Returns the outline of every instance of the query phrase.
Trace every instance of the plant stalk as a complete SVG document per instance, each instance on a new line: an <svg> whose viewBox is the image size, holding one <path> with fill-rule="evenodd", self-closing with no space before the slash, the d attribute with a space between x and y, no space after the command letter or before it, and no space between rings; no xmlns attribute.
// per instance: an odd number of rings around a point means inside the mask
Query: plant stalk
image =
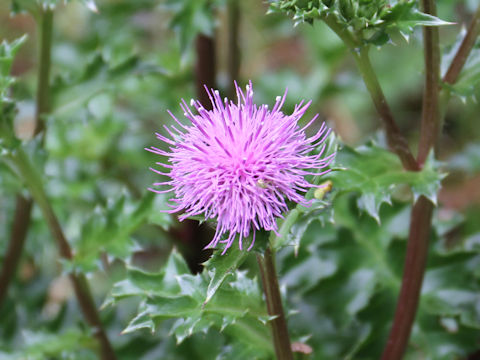
<svg viewBox="0 0 480 360"><path fill-rule="evenodd" d="M229 88L228 95L229 99L235 99L236 90L234 85L234 81L238 80L240 68L241 58L239 43L239 29L241 13L240 11L239 0L229 0L227 5L228 27L228 45L227 60L229 80Z"/></svg>
<svg viewBox="0 0 480 360"><path fill-rule="evenodd" d="M463 68L476 42L477 37L480 35L480 5L476 11L468 28L468 30L450 65L442 79L444 83L452 85L456 83ZM445 87L440 91L440 121L439 128L442 129L445 115L447 109L447 105L451 97L451 93L449 89Z"/></svg>
<svg viewBox="0 0 480 360"><path fill-rule="evenodd" d="M433 209L433 205L430 200L421 196L414 205L411 214L408 242L401 288L394 319L387 343L382 356L382 360L401 360L406 349L418 306L428 252L428 242L430 231Z"/></svg>
<svg viewBox="0 0 480 360"><path fill-rule="evenodd" d="M39 207L52 234L56 242L61 257L67 260L72 260L72 251L47 197L40 179L40 175L33 166L22 148L18 148L15 152L7 155L7 159L19 175L29 189L32 196L36 203ZM87 322L93 330L93 334L97 339L100 346L101 358L104 360L115 360L116 358L112 347L104 330L86 278L84 274L69 273L69 276L72 282L75 294L83 314Z"/></svg>
<svg viewBox="0 0 480 360"><path fill-rule="evenodd" d="M420 295L428 254L428 248L433 210L434 205L426 198L421 196L415 203L412 209L407 249L400 293L390 334L382 356L382 360L401 360L406 350L410 336L419 302ZM439 136L439 124L440 120L439 99L440 56L438 30L433 27L424 27L425 87L423 99L422 119L418 158L419 164L423 165L430 151L434 147ZM436 16L435 0L422 0L423 12Z"/></svg>
<svg viewBox="0 0 480 360"><path fill-rule="evenodd" d="M425 84L423 100L421 128L417 161L422 167L431 149L435 146L436 140L439 136L439 99L440 77L440 59L439 36L437 27L423 27L425 70ZM434 0L422 0L423 12L436 16L436 8Z"/></svg>
<svg viewBox="0 0 480 360"><path fill-rule="evenodd" d="M270 321L274 345L276 356L278 360L293 360L293 354L286 321L283 309L282 301L274 261L274 255L270 247L268 245L263 256L257 254L257 261L259 265L262 282L266 299L268 314L271 316L277 316L272 320Z"/></svg>
<svg viewBox="0 0 480 360"><path fill-rule="evenodd" d="M419 166L409 148L407 140L401 133L395 121L392 113L384 95L381 87L370 61L368 53L369 47L362 44L355 38L349 30L345 29L342 25L337 23L334 17L327 15L323 17L324 22L338 35L351 51L366 86L369 92L375 107L382 121L385 131L388 145L391 150L398 155L405 169L412 171L419 171Z"/></svg>
<svg viewBox="0 0 480 360"><path fill-rule="evenodd" d="M469 55L475 44L476 40L480 33L480 5L476 11L469 26L468 30L461 44L448 69L443 78L443 82L450 84L454 84L457 80L461 71L465 64Z"/></svg>
<svg viewBox="0 0 480 360"><path fill-rule="evenodd" d="M16 199L16 205L12 230L7 251L5 255L0 276L0 309L3 302L6 297L8 288L11 281L15 275L23 250L24 245L29 225L32 205L33 203L31 199L25 197L20 194L17 194Z"/></svg>
<svg viewBox="0 0 480 360"><path fill-rule="evenodd" d="M378 80L371 64L368 53L368 47L363 47L352 52L357 65L366 86L370 94L376 109L382 120L385 129L387 142L390 149L398 155L405 169L412 171L418 171L419 167L414 157L409 148L407 140L401 133L395 121L392 113L384 95Z"/></svg>
<svg viewBox="0 0 480 360"><path fill-rule="evenodd" d="M49 83L50 79L52 36L53 32L53 11L49 9L44 9L39 18L39 25L38 29L40 42L38 58L39 62L37 78L36 107L36 111L33 126L33 132L34 136L40 133L44 128L43 116L50 111L49 95L50 91ZM2 267L0 278L0 307L6 295L7 290L12 278L14 277L22 254L30 222L33 200L18 194L16 198L14 221L9 242L9 246Z"/></svg>
<svg viewBox="0 0 480 360"><path fill-rule="evenodd" d="M215 42L213 38L199 33L196 38L196 55L195 74L196 94L199 101L200 101L204 108L210 110L212 105L204 87L205 86L210 89L215 87L215 72L216 68L215 53Z"/></svg>
<svg viewBox="0 0 480 360"><path fill-rule="evenodd" d="M52 38L53 28L53 11L47 7L47 9L44 9L40 18L40 42L39 63L37 84L36 105L36 110L34 128L34 135L38 134L45 128L44 119L43 117L50 112L50 90L49 83L50 79L51 59Z"/></svg>
<svg viewBox="0 0 480 360"><path fill-rule="evenodd" d="M178 229L171 228L169 232L173 239L178 239L181 243L183 249L185 249L184 255L192 271L196 273L201 271L203 267L201 264L208 260L212 253L212 249L205 249L205 247L210 241L211 235L207 226L200 225L198 221L188 219L181 223ZM195 82L196 96L206 110L212 110L212 105L204 86L210 89L216 89L215 80L216 72L215 49L215 38L202 34L197 34L195 41L195 51L196 55L195 64Z"/></svg>

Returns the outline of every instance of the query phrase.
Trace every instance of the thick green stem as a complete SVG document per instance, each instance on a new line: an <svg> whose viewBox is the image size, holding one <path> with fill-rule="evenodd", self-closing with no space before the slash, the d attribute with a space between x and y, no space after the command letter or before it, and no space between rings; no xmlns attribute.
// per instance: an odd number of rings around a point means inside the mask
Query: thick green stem
<svg viewBox="0 0 480 360"><path fill-rule="evenodd" d="M16 170L19 176L29 189L32 196L36 203L39 207L52 234L57 244L61 257L67 260L72 260L72 251L56 216L43 188L40 175L33 166L22 148L18 148L16 151L8 155L7 159L12 167ZM72 282L76 297L79 303L83 314L87 322L92 328L95 336L99 342L102 360L115 360L116 358L112 347L104 330L86 278L83 274L70 273L69 275Z"/></svg>
<svg viewBox="0 0 480 360"><path fill-rule="evenodd" d="M269 245L262 256L257 254L257 259L259 266L267 305L267 309L270 316L276 316L273 320L270 321L276 356L278 360L293 360L293 355L286 320L284 313L280 291L274 262L274 255Z"/></svg>
<svg viewBox="0 0 480 360"><path fill-rule="evenodd" d="M35 136L45 128L43 116L50 111L50 98L49 83L50 79L51 57L52 38L53 28L53 11L47 8L48 9L43 10L42 15L39 20L40 43L39 60L36 105L36 111L34 129Z"/></svg>

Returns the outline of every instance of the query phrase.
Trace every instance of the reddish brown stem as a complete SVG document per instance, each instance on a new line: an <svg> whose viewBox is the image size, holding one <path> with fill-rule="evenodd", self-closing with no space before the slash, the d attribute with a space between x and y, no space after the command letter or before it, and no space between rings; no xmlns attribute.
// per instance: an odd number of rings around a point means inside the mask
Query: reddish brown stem
<svg viewBox="0 0 480 360"><path fill-rule="evenodd" d="M382 356L382 360L400 360L405 353L418 306L428 252L428 241L430 232L433 209L433 204L426 198L422 196L414 204L411 215L408 241L401 289L397 304L393 323L385 349ZM439 85L440 55L438 41L438 29L431 27L424 27L425 87L424 92L421 131L418 159L419 164L423 164L435 143L439 133L438 129L440 116L439 111ZM435 4L433 0L422 0L423 11L432 15L436 15Z"/></svg>
<svg viewBox="0 0 480 360"><path fill-rule="evenodd" d="M424 45L425 73L425 87L423 97L422 120L418 155L417 160L421 167L426 159L428 154L435 144L439 131L439 98L440 56L438 27L423 27ZM435 2L430 0L422 0L424 12L432 15L436 15L436 9Z"/></svg>
<svg viewBox="0 0 480 360"><path fill-rule="evenodd" d="M428 242L430 231L433 208L433 203L423 196L418 199L413 208L411 214L409 236L401 289L390 335L382 356L382 360L401 360L409 340L411 330L415 317L419 301L421 285L422 285L428 251Z"/></svg>
<svg viewBox="0 0 480 360"><path fill-rule="evenodd" d="M467 32L463 40L446 73L443 78L443 81L450 84L454 84L457 80L460 73L466 62L469 55L475 44L476 40L480 33L480 5L474 15Z"/></svg>
<svg viewBox="0 0 480 360"><path fill-rule="evenodd" d="M0 276L0 309L6 296L9 285L11 281L14 277L20 260L28 230L30 220L31 210L33 202L30 198L26 198L21 195L17 195L16 200L16 205L13 225L8 248L3 261L2 270Z"/></svg>
<svg viewBox="0 0 480 360"><path fill-rule="evenodd" d="M182 222L179 229L171 229L172 238L180 240L184 249L183 253L189 265L193 272L200 272L202 268L201 264L207 260L212 253L212 249L203 250L210 240L210 234L209 229L205 226L199 226L198 221L188 219ZM212 105L204 86L210 89L215 89L215 39L203 34L198 34L195 41L196 58L195 65L195 85L197 98L202 104L205 109L212 110Z"/></svg>
<svg viewBox="0 0 480 360"><path fill-rule="evenodd" d="M101 360L116 360L115 353L105 332L90 290L87 279L84 274L70 274L69 276L73 286L76 297L78 301L84 317L93 330L93 334L96 338L100 345Z"/></svg>
<svg viewBox="0 0 480 360"><path fill-rule="evenodd" d="M239 34L239 28L241 15L240 11L239 0L229 0L227 5L228 9L228 50L227 59L229 79L229 88L228 95L231 100L235 97L236 91L234 84L234 81L238 79L240 68L240 59Z"/></svg>
<svg viewBox="0 0 480 360"><path fill-rule="evenodd" d="M267 247L263 256L257 254L257 261L259 265L266 301L268 314L277 317L270 321L275 351L277 359L282 360L293 360L293 354L285 316L284 314L280 291L274 262L274 258L270 247Z"/></svg>
<svg viewBox="0 0 480 360"><path fill-rule="evenodd" d="M215 87L215 42L213 38L200 33L196 39L196 55L197 53L195 69L196 81L195 80L197 98L206 109L211 109L211 105L210 100L205 90L204 86L206 86L210 89Z"/></svg>

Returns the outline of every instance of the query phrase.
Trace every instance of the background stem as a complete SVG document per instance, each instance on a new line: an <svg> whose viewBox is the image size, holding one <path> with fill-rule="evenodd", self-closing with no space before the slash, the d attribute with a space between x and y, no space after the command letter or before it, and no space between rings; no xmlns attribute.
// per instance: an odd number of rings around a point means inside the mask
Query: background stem
<svg viewBox="0 0 480 360"><path fill-rule="evenodd" d="M424 58L425 60L425 85L423 97L423 102L421 128L418 155L417 160L421 167L426 159L430 151L435 144L436 140L439 136L439 96L440 58L438 27L423 27ZM436 16L436 7L433 0L422 0L423 12Z"/></svg>
<svg viewBox="0 0 480 360"><path fill-rule="evenodd" d="M266 297L267 309L270 316L276 316L276 318L270 321L276 356L278 360L293 360L293 355L286 321L284 313L278 281L274 261L274 256L269 245L265 251L263 257L261 255L257 255L257 260L259 265L264 291Z"/></svg>
<svg viewBox="0 0 480 360"><path fill-rule="evenodd" d="M239 3L239 0L229 0L227 6L228 26L228 45L227 62L229 79L228 95L229 99L234 99L236 95L236 90L234 85L234 81L238 81L241 59L240 60L239 36L239 28L241 15Z"/></svg>
<svg viewBox="0 0 480 360"><path fill-rule="evenodd" d="M470 24L467 32L456 54L443 78L443 81L450 84L454 84L457 80L460 73L466 62L469 55L475 44L476 40L480 33L480 5L476 11Z"/></svg>
<svg viewBox="0 0 480 360"><path fill-rule="evenodd" d="M17 194L16 201L16 205L13 225L8 248L3 261L2 270L0 276L0 309L6 296L9 285L15 274L21 257L29 225L32 205L32 200L26 198L20 194Z"/></svg>
<svg viewBox="0 0 480 360"><path fill-rule="evenodd" d="M412 171L419 171L419 166L409 148L407 140L401 133L395 121L371 63L368 55L369 47L362 44L342 25L337 23L334 17L330 15L326 15L323 19L328 26L337 34L351 51L355 60L360 73L369 92L375 107L382 121L385 131L388 145L391 150L398 155L405 169Z"/></svg>
<svg viewBox="0 0 480 360"><path fill-rule="evenodd" d="M195 75L196 93L198 100L202 103L203 107L210 110L211 108L211 104L208 96L205 90L204 86L206 86L210 89L215 87L215 71L216 67L215 54L215 42L213 38L199 33L196 38L196 54Z"/></svg>
<svg viewBox="0 0 480 360"><path fill-rule="evenodd" d="M61 257L67 260L72 260L72 251L64 235L63 231L43 188L40 175L32 165L22 148L18 148L13 154L8 155L8 159L14 169L16 169L20 177L28 187L34 200L41 210L48 226L56 242ZM115 360L116 358L112 347L104 330L92 295L87 280L83 274L70 273L69 276L72 282L75 294L83 314L88 324L92 327L94 335L100 344L101 356L102 360Z"/></svg>
<svg viewBox="0 0 480 360"><path fill-rule="evenodd" d="M409 148L408 143L404 136L401 133L395 121L384 95L372 66L368 54L368 47L363 47L358 50L354 50L353 53L355 60L378 113L382 119L386 134L387 142L391 150L398 155L405 169L412 171L417 171L419 168L417 163Z"/></svg>
<svg viewBox="0 0 480 360"><path fill-rule="evenodd" d="M38 28L39 36L39 55L38 53L39 64L37 74L36 109L33 126L33 132L34 136L40 133L44 128L43 116L51 111L49 102L50 88L49 84L50 80L51 54L53 27L53 11L47 8L42 10L39 20ZM10 283L16 272L23 250L30 222L33 202L32 198L26 198L19 194L16 197L14 221L9 241L9 246L3 262L2 269L0 275L0 308L6 295Z"/></svg>
<svg viewBox="0 0 480 360"><path fill-rule="evenodd" d="M212 249L205 249L205 246L210 242L211 236L209 227L205 224L201 225L195 220L187 219L179 224L179 228L170 230L173 239L179 239L182 245L182 252L193 273L201 272L203 267L201 264L208 260L212 253ZM216 89L216 63L215 38L202 34L197 34L195 41L195 49L196 53L195 66L195 82L196 96L206 110L212 110L212 105L204 87L205 86L209 89Z"/></svg>
<svg viewBox="0 0 480 360"><path fill-rule="evenodd" d="M428 254L428 242L430 235L431 224L434 205L426 198L422 196L415 202L411 213L409 235L401 289L390 334L382 356L382 360L400 360L405 353L418 306ZM418 158L419 164L423 164L439 136L439 122L440 118L439 107L439 86L440 58L438 29L434 27L424 27L425 87L423 99L422 119ZM423 12L436 16L436 11L434 0L422 0Z"/></svg>
<svg viewBox="0 0 480 360"><path fill-rule="evenodd" d="M34 135L38 134L45 128L43 116L50 112L50 92L49 87L51 63L51 54L53 25L53 11L48 8L44 9L40 18L40 44L39 61L37 87L36 102L36 109L34 129Z"/></svg>
<svg viewBox="0 0 480 360"><path fill-rule="evenodd" d="M418 306L428 252L428 242L430 231L433 209L433 205L430 200L421 196L414 205L411 213L409 234L401 289L399 297L397 301L397 306L393 323L387 343L382 356L382 360L401 360L406 349Z"/></svg>

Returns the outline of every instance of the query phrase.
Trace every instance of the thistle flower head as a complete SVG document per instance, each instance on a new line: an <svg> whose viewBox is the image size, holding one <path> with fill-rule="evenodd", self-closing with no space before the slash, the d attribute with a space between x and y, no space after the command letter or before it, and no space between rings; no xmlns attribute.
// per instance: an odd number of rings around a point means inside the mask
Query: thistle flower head
<svg viewBox="0 0 480 360"><path fill-rule="evenodd" d="M190 106L182 99L181 107L188 122L184 124L169 112L177 125L163 127L170 137L157 133L157 138L169 146L170 152L152 146L147 150L159 155L168 157L168 164L156 163L171 171L167 173L152 169L158 173L170 177L170 181L154 183L155 187L167 185L167 190L149 189L158 193L173 192L174 196L170 201L170 213L183 212L179 217L180 221L192 216L203 214L205 219L215 219L217 223L215 236L207 247L215 247L220 243L225 243L224 252L230 247L238 234L239 248L243 249L243 241L252 233L252 239L247 250L252 249L255 239L255 231L261 229L277 232L276 219L288 210L287 200L309 207L311 201L305 200L304 193L314 186L305 180L306 175L323 175L334 154L323 158L324 144L316 154L311 151L322 144L331 131L323 124L315 135L307 137L304 131L316 120L316 115L303 129L297 124L311 102L298 104L290 116L281 111L287 92L282 97L278 96L272 110L266 105L257 106L253 102L253 91L251 81L244 92L237 86L237 102L222 100L218 91L207 91L213 106L213 110L206 110L200 102L192 100ZM194 113L190 107L196 108Z"/></svg>

